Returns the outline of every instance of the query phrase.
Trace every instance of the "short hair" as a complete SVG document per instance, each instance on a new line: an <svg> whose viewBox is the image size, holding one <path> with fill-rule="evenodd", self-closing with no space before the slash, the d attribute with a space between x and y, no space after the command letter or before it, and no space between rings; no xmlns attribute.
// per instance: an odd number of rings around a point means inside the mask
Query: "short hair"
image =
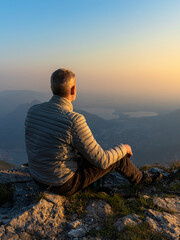
<svg viewBox="0 0 180 240"><path fill-rule="evenodd" d="M63 68L61 68L52 73L51 78L51 89L53 93L53 94L58 95L62 97L66 97L69 93L71 80L73 78L75 78L75 74L71 71L67 69Z"/></svg>

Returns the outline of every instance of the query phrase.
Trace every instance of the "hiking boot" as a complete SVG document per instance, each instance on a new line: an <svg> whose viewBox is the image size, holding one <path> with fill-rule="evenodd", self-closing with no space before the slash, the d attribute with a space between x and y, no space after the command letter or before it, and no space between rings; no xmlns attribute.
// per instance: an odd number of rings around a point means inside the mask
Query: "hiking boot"
<svg viewBox="0 0 180 240"><path fill-rule="evenodd" d="M159 172L153 174L145 171L141 172L143 173L143 176L139 184L148 185L155 184L159 183L162 179L163 178L163 174Z"/></svg>

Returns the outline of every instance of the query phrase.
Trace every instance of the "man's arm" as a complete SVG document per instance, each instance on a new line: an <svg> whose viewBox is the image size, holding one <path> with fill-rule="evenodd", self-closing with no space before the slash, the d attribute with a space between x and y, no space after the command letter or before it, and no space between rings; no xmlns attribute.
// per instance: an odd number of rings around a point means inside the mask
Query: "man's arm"
<svg viewBox="0 0 180 240"><path fill-rule="evenodd" d="M104 151L94 138L92 133L86 122L86 121L83 115L76 113L71 116L73 124L72 129L72 144L79 152L83 157L96 166L100 168L105 169L109 167L112 164L119 160L127 154L131 155L132 157L132 151L130 146L128 145L121 144L112 148L108 150Z"/></svg>

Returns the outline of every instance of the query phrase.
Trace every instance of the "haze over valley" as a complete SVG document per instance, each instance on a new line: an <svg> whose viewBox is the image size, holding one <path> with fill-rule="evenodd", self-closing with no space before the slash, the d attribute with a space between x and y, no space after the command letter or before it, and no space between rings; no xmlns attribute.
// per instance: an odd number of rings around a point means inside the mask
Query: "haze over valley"
<svg viewBox="0 0 180 240"><path fill-rule="evenodd" d="M151 111L138 111L136 107L131 115L124 111L127 105L129 104L124 101L124 105L121 110L122 103L118 109L116 101L114 104L116 108L112 108L96 104L99 106L91 105L87 106L80 95L74 104L75 105L74 110L85 115L87 121L96 139L103 148L107 149L119 143L127 143L131 145L133 150L134 155L132 159L136 165L140 166L146 164L158 163L167 164L170 160L180 159L180 109L163 108L158 113L156 108L151 107ZM24 131L24 123L27 111L31 105L37 104L43 101L48 101L51 96L51 93L46 93L30 91L2 91L0 94L0 147L0 160L6 161L15 165L20 165L25 162L27 162L27 158L25 150ZM137 115L133 115L136 111Z"/></svg>

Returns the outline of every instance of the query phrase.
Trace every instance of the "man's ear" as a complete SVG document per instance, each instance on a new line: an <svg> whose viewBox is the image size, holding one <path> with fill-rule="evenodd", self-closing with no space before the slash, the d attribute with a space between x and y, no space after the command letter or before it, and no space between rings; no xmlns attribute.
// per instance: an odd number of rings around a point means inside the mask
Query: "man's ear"
<svg viewBox="0 0 180 240"><path fill-rule="evenodd" d="M71 91L71 95L75 95L75 86L76 85L72 86Z"/></svg>

